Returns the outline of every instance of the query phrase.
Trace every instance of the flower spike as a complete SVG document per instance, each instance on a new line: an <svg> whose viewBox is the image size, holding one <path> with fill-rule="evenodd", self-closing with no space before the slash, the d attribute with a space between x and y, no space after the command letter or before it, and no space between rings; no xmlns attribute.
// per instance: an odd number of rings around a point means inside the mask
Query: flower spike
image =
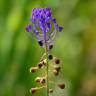
<svg viewBox="0 0 96 96"><path fill-rule="evenodd" d="M33 8L32 10L32 14L30 18L30 25L27 26L26 29L27 32L32 32L30 33L34 34L37 39L39 44L41 47L46 47L44 46L44 42L46 39L47 46L53 45L56 40L56 39L59 35L59 30L61 32L63 28L64 27L58 27L58 25L56 19L57 18L53 18L51 8Z"/></svg>
<svg viewBox="0 0 96 96"><path fill-rule="evenodd" d="M32 13L30 17L30 23L25 27L27 28L25 28L27 32L35 37L38 43L41 47L45 49L45 53L44 54L40 60L40 61L37 65L36 67L31 67L30 70L31 73L34 73L45 68L46 70L47 71L43 73L45 73L44 76L37 76L35 79L35 83L36 81L39 85L40 83L40 87L35 87L31 88L30 92L34 94L35 93L40 89L42 88L46 88L46 92L47 96L49 96L50 93L53 93L53 89L51 87L50 89L49 82L50 84L49 80L50 82L49 74L49 70L52 69L52 71L56 78L60 73L60 69L61 69L60 64L60 62L61 64L60 59L57 58L52 55L51 52L50 52L54 45L54 43L58 38L60 33L63 29L63 27L59 26L57 22L56 18L53 17L52 13L51 8L33 8L32 11ZM58 87L61 89L64 89L65 87L64 83L60 83L59 85L58 83Z"/></svg>

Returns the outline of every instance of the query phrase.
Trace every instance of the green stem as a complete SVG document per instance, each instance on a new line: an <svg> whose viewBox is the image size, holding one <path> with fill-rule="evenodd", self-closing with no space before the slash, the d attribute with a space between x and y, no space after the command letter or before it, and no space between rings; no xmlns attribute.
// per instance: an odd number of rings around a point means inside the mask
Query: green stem
<svg viewBox="0 0 96 96"><path fill-rule="evenodd" d="M41 87L37 87L38 89L45 88L47 86L43 86Z"/></svg>
<svg viewBox="0 0 96 96"><path fill-rule="evenodd" d="M47 96L49 96L49 83L48 72L49 68L48 59L48 49L46 39L45 42L45 48L46 60L46 72L47 76L46 81L47 85L46 83L47 91Z"/></svg>

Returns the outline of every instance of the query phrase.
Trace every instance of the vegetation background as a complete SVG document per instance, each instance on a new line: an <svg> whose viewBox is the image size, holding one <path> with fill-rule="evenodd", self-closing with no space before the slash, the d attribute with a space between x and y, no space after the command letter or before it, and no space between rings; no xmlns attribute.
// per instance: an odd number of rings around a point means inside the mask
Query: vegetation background
<svg viewBox="0 0 96 96"><path fill-rule="evenodd" d="M34 79L38 74L39 73L35 74L34 75L29 73L29 69L31 66L35 66L38 62L43 52L42 48L39 47L36 41L29 37L27 33L25 31L25 27L29 22L29 18L33 7L51 7L53 12L53 16L57 18L58 25L59 24L63 26L64 26L64 30L62 32L60 37L56 43L51 53L58 57L62 60L62 76L57 79L65 82L66 86L65 90L61 91L57 88L55 92L51 95L49 96L96 96L96 0L0 0L0 96L33 96L31 93L30 95L29 89L33 86L35 86ZM35 94L34 95L35 96L45 96L43 91L42 91Z"/></svg>

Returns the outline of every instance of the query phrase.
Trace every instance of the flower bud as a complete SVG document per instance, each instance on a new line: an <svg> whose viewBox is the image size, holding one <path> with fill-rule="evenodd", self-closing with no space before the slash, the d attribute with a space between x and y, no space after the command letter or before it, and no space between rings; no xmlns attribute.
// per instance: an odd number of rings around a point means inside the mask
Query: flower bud
<svg viewBox="0 0 96 96"><path fill-rule="evenodd" d="M38 44L41 46L43 46L43 42L42 41L38 41Z"/></svg>
<svg viewBox="0 0 96 96"><path fill-rule="evenodd" d="M49 45L49 46L50 51L53 47L53 45Z"/></svg>
<svg viewBox="0 0 96 96"><path fill-rule="evenodd" d="M44 64L45 66L46 64L46 59L42 60L44 59L40 60L39 64L38 65L39 68L42 68Z"/></svg>
<svg viewBox="0 0 96 96"><path fill-rule="evenodd" d="M45 83L45 77L38 77L34 80L37 82L43 84Z"/></svg>
<svg viewBox="0 0 96 96"><path fill-rule="evenodd" d="M53 89L49 89L49 93L53 93Z"/></svg>
<svg viewBox="0 0 96 96"><path fill-rule="evenodd" d="M46 65L46 59L43 60L43 65Z"/></svg>
<svg viewBox="0 0 96 96"><path fill-rule="evenodd" d="M58 71L56 72L59 72L61 68L60 66L54 66L54 69Z"/></svg>
<svg viewBox="0 0 96 96"><path fill-rule="evenodd" d="M30 93L34 93L33 94L38 91L38 88L31 88L30 91Z"/></svg>
<svg viewBox="0 0 96 96"><path fill-rule="evenodd" d="M54 69L53 72L55 76L59 75L59 72L58 71Z"/></svg>
<svg viewBox="0 0 96 96"><path fill-rule="evenodd" d="M48 55L48 59L51 60L53 59L53 56L52 55Z"/></svg>
<svg viewBox="0 0 96 96"><path fill-rule="evenodd" d="M65 87L65 84L63 83L59 84L58 83L58 87L62 89L66 88Z"/></svg>
<svg viewBox="0 0 96 96"><path fill-rule="evenodd" d="M60 64L60 59L56 58L55 59L55 64Z"/></svg>
<svg viewBox="0 0 96 96"><path fill-rule="evenodd" d="M43 76L40 81L41 84L44 84L45 82L45 78Z"/></svg>
<svg viewBox="0 0 96 96"><path fill-rule="evenodd" d="M30 70L31 73L33 73L37 71L38 69L38 67L31 67Z"/></svg>
<svg viewBox="0 0 96 96"><path fill-rule="evenodd" d="M37 77L35 80L36 82L40 82L41 78L42 77Z"/></svg>
<svg viewBox="0 0 96 96"><path fill-rule="evenodd" d="M43 65L41 62L38 64L38 67L41 69Z"/></svg>

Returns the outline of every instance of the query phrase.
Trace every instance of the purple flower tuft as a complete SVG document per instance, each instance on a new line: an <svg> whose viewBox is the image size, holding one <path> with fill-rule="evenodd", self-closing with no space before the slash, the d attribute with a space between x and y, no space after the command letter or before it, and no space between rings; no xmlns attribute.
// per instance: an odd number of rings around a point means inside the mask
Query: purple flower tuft
<svg viewBox="0 0 96 96"><path fill-rule="evenodd" d="M58 30L59 31L61 32L63 28L64 27L58 27L58 25L55 18L53 18L51 8L33 8L32 10L32 14L30 18L30 20L31 26L30 24L26 27L26 31L28 32L32 32L36 37L38 42L39 41L43 41L38 43L40 44L38 45L42 45L43 48L44 46L44 42L46 41L48 46L51 45L53 45L55 41L56 41L59 34Z"/></svg>

